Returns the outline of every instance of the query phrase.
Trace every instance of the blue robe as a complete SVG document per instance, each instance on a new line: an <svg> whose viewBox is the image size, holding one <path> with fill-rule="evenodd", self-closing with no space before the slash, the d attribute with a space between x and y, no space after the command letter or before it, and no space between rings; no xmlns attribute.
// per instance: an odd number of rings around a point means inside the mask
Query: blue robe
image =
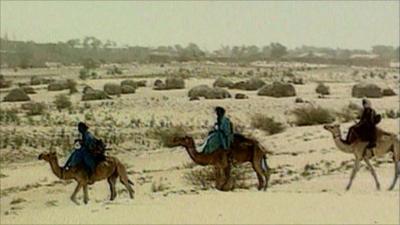
<svg viewBox="0 0 400 225"><path fill-rule="evenodd" d="M213 152L218 149L224 149L226 150L230 148L231 144L233 141L233 131L232 126L230 120L226 117L224 116L217 122L216 127L209 135L203 145L203 148L202 153L208 154Z"/></svg>
<svg viewBox="0 0 400 225"><path fill-rule="evenodd" d="M95 143L95 139L93 135L90 132L86 131L82 136L82 144L80 148L79 149L75 149L73 153L70 156L65 165L65 167L74 167L82 163L85 169L89 174L90 175L94 172L96 164L93 156L89 151L94 148Z"/></svg>

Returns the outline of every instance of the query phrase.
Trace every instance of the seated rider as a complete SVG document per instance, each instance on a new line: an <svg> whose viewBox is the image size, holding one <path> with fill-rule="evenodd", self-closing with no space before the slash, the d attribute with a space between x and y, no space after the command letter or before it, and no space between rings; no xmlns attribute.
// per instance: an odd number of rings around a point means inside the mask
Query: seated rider
<svg viewBox="0 0 400 225"><path fill-rule="evenodd" d="M95 169L96 165L95 159L93 155L90 151L92 151L95 146L95 142L96 140L94 136L88 131L89 127L84 123L83 122L79 122L78 126L78 130L81 135L82 135L82 139L81 140L75 140L75 144L78 141L80 142L80 147L75 149L66 162L64 168L68 170L69 168L74 167L82 163L84 167L88 174L89 178L91 177Z"/></svg>
<svg viewBox="0 0 400 225"><path fill-rule="evenodd" d="M362 102L363 108L363 112L359 122L351 127L348 132L346 140L346 144L351 144L358 139L362 141L369 141L367 148L374 148L376 145L377 134L377 130L376 125L380 122L381 118L379 114L378 116L375 111L371 106L371 102L367 99L363 99Z"/></svg>
<svg viewBox="0 0 400 225"><path fill-rule="evenodd" d="M233 141L233 130L231 122L225 115L225 109L221 107L216 107L215 110L217 117L217 121L214 126L214 128L209 134L206 140L202 146L199 148L202 149L202 153L208 154L213 152L218 149L222 149L226 150L229 149Z"/></svg>

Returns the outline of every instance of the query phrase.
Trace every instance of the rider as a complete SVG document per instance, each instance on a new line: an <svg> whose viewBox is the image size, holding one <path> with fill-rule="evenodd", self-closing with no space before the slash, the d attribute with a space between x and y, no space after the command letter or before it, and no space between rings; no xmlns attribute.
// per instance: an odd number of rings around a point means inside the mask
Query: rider
<svg viewBox="0 0 400 225"><path fill-rule="evenodd" d="M217 121L214 126L214 129L210 132L205 142L202 147L202 152L208 154L206 153L211 153L216 150L220 148L221 148L225 150L229 149L233 141L233 131L232 124L228 117L225 116L225 109L221 107L216 107L215 110L217 117Z"/></svg>
<svg viewBox="0 0 400 225"><path fill-rule="evenodd" d="M96 164L93 155L89 152L94 149L95 143L95 137L88 131L89 127L84 123L79 121L78 126L78 130L81 135L82 135L82 139L80 140L75 140L75 143L79 141L80 143L80 147L75 149L65 164L64 168L68 170L70 168L78 165L83 162L83 165L88 174L89 178L91 177L95 169Z"/></svg>
<svg viewBox="0 0 400 225"><path fill-rule="evenodd" d="M360 121L349 129L346 141L347 144L351 144L358 138L362 140L363 141L368 141L367 149L368 148L374 148L376 145L376 138L377 140L376 133L376 125L380 122L381 118L380 115L377 115L375 110L371 107L371 102L367 99L363 99L362 102L363 108L363 112L361 116Z"/></svg>

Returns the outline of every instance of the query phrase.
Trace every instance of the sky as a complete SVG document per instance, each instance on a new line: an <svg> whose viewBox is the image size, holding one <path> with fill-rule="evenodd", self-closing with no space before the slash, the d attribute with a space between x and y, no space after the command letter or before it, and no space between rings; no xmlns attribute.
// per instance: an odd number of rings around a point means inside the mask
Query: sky
<svg viewBox="0 0 400 225"><path fill-rule="evenodd" d="M173 45L178 44L185 45L190 42L194 42L204 49L214 50L224 45L250 45L265 46L272 42L279 42L291 48L307 45L338 48L369 49L374 45L380 44L398 46L399 42L400 24L399 19L400 1L286 1L282 2L270 1L256 1L252 2L236 1L231 2L225 1L166 2L162 1L48 1L8 1L0 0L1 15L0 19L0 31L2 38L7 33L8 39L29 40L37 42L51 42L66 41L73 38L82 38L86 36L94 36L104 41L108 39L115 41L120 45L124 44L146 46Z"/></svg>

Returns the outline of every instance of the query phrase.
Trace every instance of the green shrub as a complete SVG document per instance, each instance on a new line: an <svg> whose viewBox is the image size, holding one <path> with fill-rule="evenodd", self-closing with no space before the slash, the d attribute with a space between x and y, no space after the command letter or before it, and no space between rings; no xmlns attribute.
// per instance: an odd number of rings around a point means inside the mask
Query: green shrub
<svg viewBox="0 0 400 225"><path fill-rule="evenodd" d="M4 110L0 108L0 122L3 123L18 123L20 122L20 118L18 117L17 110L10 109Z"/></svg>
<svg viewBox="0 0 400 225"><path fill-rule="evenodd" d="M283 132L285 129L284 125L282 123L278 122L275 121L274 118L270 117L260 114L255 114L251 119L251 124L254 128L262 130L266 132L271 135Z"/></svg>
<svg viewBox="0 0 400 225"><path fill-rule="evenodd" d="M335 119L332 113L327 109L321 108L323 107L307 106L303 106L305 107L298 108L292 111L292 112L295 116L296 117L295 124L299 126L316 125L321 124L332 123Z"/></svg>
<svg viewBox="0 0 400 225"><path fill-rule="evenodd" d="M90 71L88 69L82 68L79 72L79 77L81 80L85 80L89 78L90 74Z"/></svg>
<svg viewBox="0 0 400 225"><path fill-rule="evenodd" d="M55 104L57 109L59 110L66 109L70 109L72 107L72 103L67 95L63 94L60 94L55 96L54 104Z"/></svg>
<svg viewBox="0 0 400 225"><path fill-rule="evenodd" d="M45 113L46 109L46 105L43 103L34 102L30 102L28 103L22 104L21 107L22 109L28 111L25 113L29 116L41 115Z"/></svg>
<svg viewBox="0 0 400 225"><path fill-rule="evenodd" d="M13 102L24 101L29 101L30 99L30 97L20 88L14 88L16 89L12 89L4 98L3 101Z"/></svg>
<svg viewBox="0 0 400 225"><path fill-rule="evenodd" d="M104 85L104 91L106 94L113 95L120 95L121 93L121 86L117 84L112 83L108 83Z"/></svg>

